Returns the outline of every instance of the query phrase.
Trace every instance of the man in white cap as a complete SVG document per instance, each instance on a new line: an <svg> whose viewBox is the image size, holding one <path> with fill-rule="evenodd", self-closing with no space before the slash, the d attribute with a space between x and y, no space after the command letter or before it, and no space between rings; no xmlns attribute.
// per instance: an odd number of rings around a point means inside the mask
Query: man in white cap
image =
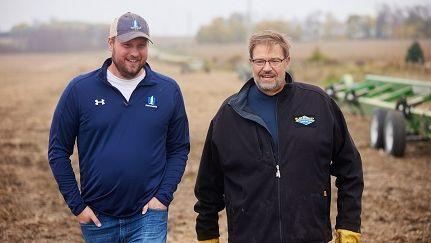
<svg viewBox="0 0 431 243"><path fill-rule="evenodd" d="M167 228L167 209L173 198L173 194L183 174L189 151L189 139L188 122L181 92L176 82L172 79L153 71L147 63L148 51L148 42L151 42L148 24L141 16L128 12L113 21L108 41L112 56L106 60L101 68L73 79L66 88L59 101L54 114L50 133L48 155L49 163L60 190L67 204L80 224L85 242L149 242L153 243L166 242ZM76 140L78 149L80 176L80 190L70 162Z"/></svg>

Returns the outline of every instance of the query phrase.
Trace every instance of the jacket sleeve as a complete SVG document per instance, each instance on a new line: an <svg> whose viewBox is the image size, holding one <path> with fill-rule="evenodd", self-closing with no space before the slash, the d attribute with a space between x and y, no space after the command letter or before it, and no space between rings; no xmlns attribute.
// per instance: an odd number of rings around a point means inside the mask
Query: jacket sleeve
<svg viewBox="0 0 431 243"><path fill-rule="evenodd" d="M49 164L59 187L59 189L69 207L74 215L80 214L86 206L80 194L74 172L71 163L70 156L72 155L79 124L77 101L73 91L73 84L71 82L63 93L55 110L51 126L49 139L48 154Z"/></svg>
<svg viewBox="0 0 431 243"><path fill-rule="evenodd" d="M334 125L333 136L334 137L332 162L330 170L332 175L336 177L335 183L338 190L337 207L338 213L336 219L336 229L344 229L356 232L360 232L361 218L361 204L362 194L364 186L363 177L362 163L360 155L348 131L346 122L341 111L334 101L331 99L332 113L335 119Z"/></svg>
<svg viewBox="0 0 431 243"><path fill-rule="evenodd" d="M160 202L166 206L170 204L173 199L173 195L177 188L177 186L181 180L183 174L186 166L186 162L188 158L188 154L190 149L188 121L182 96L178 86L177 85L176 95L174 96L173 103L175 106L174 112L169 122L167 135L166 148L166 169L164 177L158 190L155 196Z"/></svg>
<svg viewBox="0 0 431 243"><path fill-rule="evenodd" d="M195 186L195 195L198 200L194 207L194 209L198 214L196 221L196 227L197 237L200 241L205 240L214 239L219 237L218 212L222 210L225 206L224 197L224 190L223 173L219 161L218 151L212 141L212 137L214 126L212 121L209 128L204 146L199 169Z"/></svg>

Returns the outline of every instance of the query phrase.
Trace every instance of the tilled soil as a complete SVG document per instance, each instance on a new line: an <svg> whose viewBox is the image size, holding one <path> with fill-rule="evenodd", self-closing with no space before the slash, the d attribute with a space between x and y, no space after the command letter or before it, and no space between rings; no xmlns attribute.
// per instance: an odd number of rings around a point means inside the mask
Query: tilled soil
<svg viewBox="0 0 431 243"><path fill-rule="evenodd" d="M76 75L99 67L107 53L85 53L77 54L0 55L0 80L0 118L0 242L83 242L78 223L65 204L58 190L47 162L47 147L49 130L52 114L60 94L69 80ZM368 147L368 118L345 113L351 134L361 154L363 161L365 184L363 199L362 228L362 242L431 242L431 142L409 143L404 158L394 158ZM186 170L170 209L168 241L181 243L196 242L194 227L196 215L193 210L194 200L193 189L203 143L210 120L223 100L231 94L237 91L242 84L233 72L221 71L213 71L208 74L202 73L180 74L178 67L153 62L153 68L177 79L182 89L190 122L191 142L191 152ZM225 215L221 212L221 242L227 242ZM336 205L333 197L332 211L333 223L335 223ZM73 165L78 172L76 156L73 156Z"/></svg>

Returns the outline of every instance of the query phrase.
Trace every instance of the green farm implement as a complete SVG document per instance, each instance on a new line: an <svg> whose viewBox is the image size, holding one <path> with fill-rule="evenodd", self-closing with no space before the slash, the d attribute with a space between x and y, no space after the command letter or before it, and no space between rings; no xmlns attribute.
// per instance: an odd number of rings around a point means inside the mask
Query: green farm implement
<svg viewBox="0 0 431 243"><path fill-rule="evenodd" d="M390 77L374 75L366 75L363 81L355 83L350 75L344 75L341 80L328 86L325 91L341 105L347 105L354 112L363 115L370 115L370 127L369 132L370 142L370 146L377 149L383 148L386 153L399 157L404 155L405 148L408 141L426 141L430 139L431 135L431 81L422 81Z"/></svg>

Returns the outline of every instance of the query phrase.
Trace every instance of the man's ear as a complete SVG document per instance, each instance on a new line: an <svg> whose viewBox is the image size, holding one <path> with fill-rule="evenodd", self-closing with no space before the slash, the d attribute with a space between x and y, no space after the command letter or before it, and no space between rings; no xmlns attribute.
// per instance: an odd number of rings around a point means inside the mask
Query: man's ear
<svg viewBox="0 0 431 243"><path fill-rule="evenodd" d="M111 37L112 38L108 38L108 46L110 51L112 52L114 43L115 42L115 38Z"/></svg>
<svg viewBox="0 0 431 243"><path fill-rule="evenodd" d="M287 64L289 65L291 60L291 56L289 55L286 59Z"/></svg>
<svg viewBox="0 0 431 243"><path fill-rule="evenodd" d="M286 64L284 68L285 68L285 70L286 72L289 68L290 62L291 60L290 55L286 57L285 60Z"/></svg>

